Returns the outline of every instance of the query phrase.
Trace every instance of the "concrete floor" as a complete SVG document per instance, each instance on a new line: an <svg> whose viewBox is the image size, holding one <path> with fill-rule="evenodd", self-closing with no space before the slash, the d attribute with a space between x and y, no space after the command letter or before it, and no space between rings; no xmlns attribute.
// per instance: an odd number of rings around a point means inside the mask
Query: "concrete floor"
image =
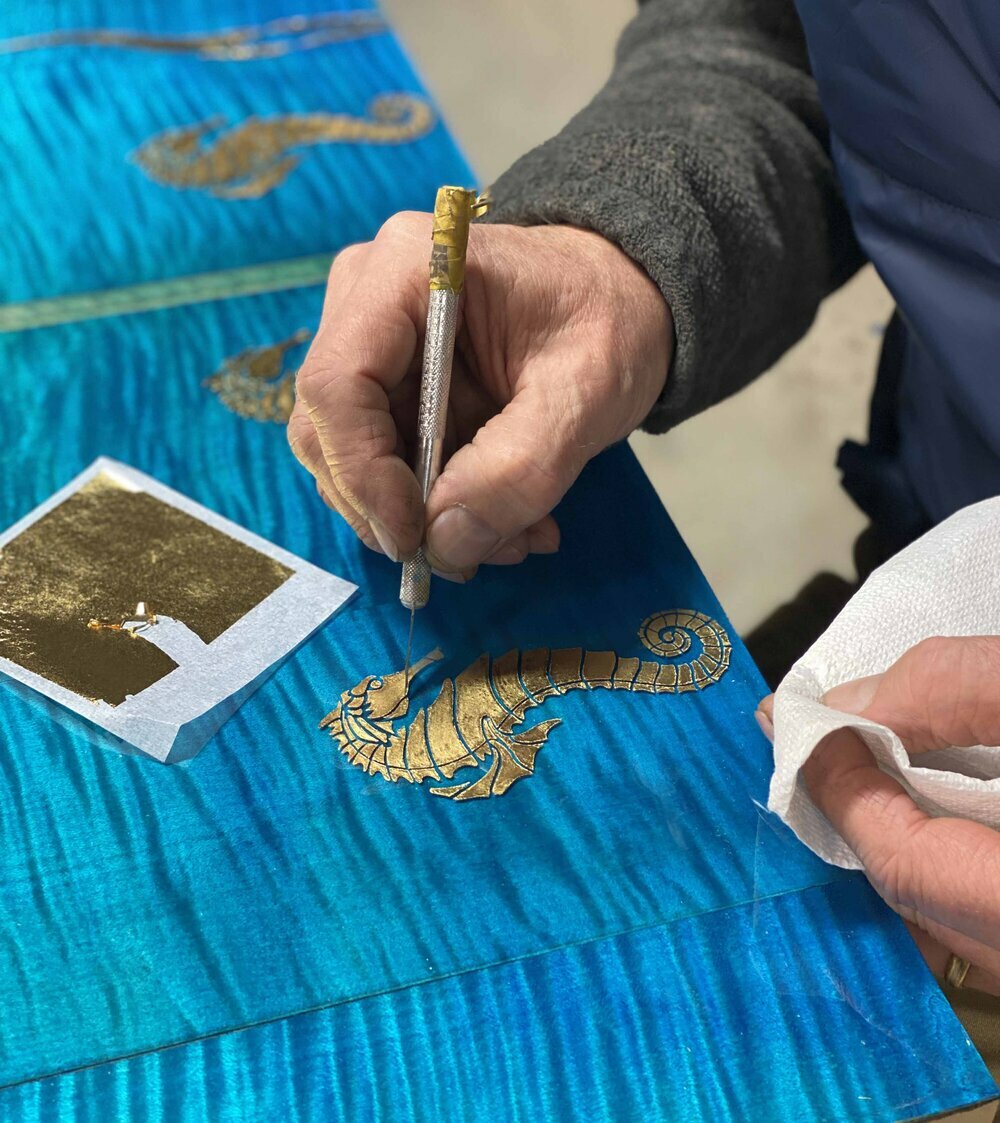
<svg viewBox="0 0 1000 1123"><path fill-rule="evenodd" d="M833 460L843 438L863 436L880 335L892 302L870 268L826 302L810 334L751 388L663 437L633 436L632 443L652 481L738 629L749 628L821 568L849 574L850 547L864 519L840 490ZM501 0L382 0L382 5L442 109L454 133L484 185L500 174L518 155L552 135L597 91L609 73L616 36L635 10L634 0Z"/></svg>

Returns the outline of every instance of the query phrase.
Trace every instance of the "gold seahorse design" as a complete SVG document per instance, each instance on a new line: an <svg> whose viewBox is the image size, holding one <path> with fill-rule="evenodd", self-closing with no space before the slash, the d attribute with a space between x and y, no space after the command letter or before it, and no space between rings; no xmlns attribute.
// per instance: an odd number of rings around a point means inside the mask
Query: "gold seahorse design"
<svg viewBox="0 0 1000 1123"><path fill-rule="evenodd" d="M653 614L639 628L640 641L657 656L677 662L654 662L603 651L586 651L581 648L512 650L495 660L484 654L453 679L446 679L436 698L407 725L400 724L408 713L411 682L427 666L443 657L436 649L414 666L409 678L402 672L381 676L368 676L342 695L337 705L322 721L351 763L391 781L451 780L459 770L474 766L480 773L474 780L430 788L432 794L461 801L503 795L520 778L533 774L536 756L560 719L551 719L517 732L529 710L569 691L603 689L651 693L681 693L701 690L719 681L728 669L732 646L724 627L697 611L681 610Z"/></svg>
<svg viewBox="0 0 1000 1123"><path fill-rule="evenodd" d="M257 25L182 34L157 34L113 28L84 28L55 31L0 40L0 54L21 53L38 49L71 46L118 48L160 53L191 54L210 61L243 61L277 57L294 51L315 49L325 45L381 33L388 30L384 20L374 11L337 11L281 18Z"/></svg>
<svg viewBox="0 0 1000 1123"><path fill-rule="evenodd" d="M269 118L251 117L230 130L218 132L225 123L218 117L187 127L169 129L151 138L133 153L134 160L150 178L165 185L183 189L199 189L224 199L259 198L281 185L302 158L291 149L333 143L397 144L416 139L428 133L436 121L434 110L426 100L416 94L381 94L370 103L367 117L322 112L284 115Z"/></svg>
<svg viewBox="0 0 1000 1123"><path fill-rule="evenodd" d="M287 352L310 339L313 333L304 327L288 338L271 345L248 348L225 359L217 371L202 384L215 392L226 407L243 417L259 421L287 423L295 402L294 387L296 371L284 369L284 360Z"/></svg>

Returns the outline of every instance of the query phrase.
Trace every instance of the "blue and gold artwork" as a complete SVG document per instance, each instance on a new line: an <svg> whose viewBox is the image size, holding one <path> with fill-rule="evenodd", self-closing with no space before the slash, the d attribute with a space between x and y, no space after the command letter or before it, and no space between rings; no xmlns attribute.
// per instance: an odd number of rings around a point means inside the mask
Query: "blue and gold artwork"
<svg viewBox="0 0 1000 1123"><path fill-rule="evenodd" d="M427 101L418 95L381 95L372 102L367 117L328 113L290 114L267 118L252 117L228 131L218 118L186 128L172 129L146 142L132 155L136 163L155 181L174 188L203 190L217 197L232 200L258 198L278 188L302 159L297 150L313 146L339 143L400 144L423 136L435 125L435 113Z"/></svg>
<svg viewBox="0 0 1000 1123"><path fill-rule="evenodd" d="M309 328L300 328L284 339L272 344L244 348L235 355L224 358L216 371L204 381L204 385L216 394L225 406L245 418L283 424L287 422L294 406L297 367L288 363L288 354L301 351L314 334Z"/></svg>
<svg viewBox="0 0 1000 1123"><path fill-rule="evenodd" d="M485 567L469 585L442 583L415 622L414 649L428 655L403 675L408 618L398 601L399 567L366 550L322 501L289 450L282 424L294 404L294 373L319 322L329 256L404 208L429 209L440 183L475 181L379 12L360 0L171 0L36 0L0 9L0 371L0 527L12 525L101 455L121 460L296 555L358 584L359 594L255 691L191 761L168 767L131 754L45 701L0 682L0 1119L28 1123L138 1119L190 1123L211 1119L394 1120L842 1120L882 1123L976 1105L997 1091L906 932L861 877L824 865L763 810L772 760L752 716L765 687L724 612L626 445L594 458L557 510L563 547L514 567Z"/></svg>

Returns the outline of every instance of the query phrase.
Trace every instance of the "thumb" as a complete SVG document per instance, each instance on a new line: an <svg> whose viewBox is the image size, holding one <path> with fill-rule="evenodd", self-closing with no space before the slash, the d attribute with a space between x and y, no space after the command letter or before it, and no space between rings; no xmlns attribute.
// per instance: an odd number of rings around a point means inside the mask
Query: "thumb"
<svg viewBox="0 0 1000 1123"><path fill-rule="evenodd" d="M861 716L892 729L912 753L954 746L994 745L1000 743L1000 636L975 637L938 637L925 640L913 647L882 674L841 684L827 693L823 702L831 708Z"/></svg>
<svg viewBox="0 0 1000 1123"><path fill-rule="evenodd" d="M426 549L433 568L446 572L468 572L541 523L572 484L589 458L604 446L582 444L571 421L572 411L568 409L557 419L552 402L544 394L525 388L498 414L493 417L447 463L428 500Z"/></svg>
<svg viewBox="0 0 1000 1123"><path fill-rule="evenodd" d="M883 674L877 674L842 683L828 691L823 699L824 705L842 712L861 716L872 702L883 679Z"/></svg>

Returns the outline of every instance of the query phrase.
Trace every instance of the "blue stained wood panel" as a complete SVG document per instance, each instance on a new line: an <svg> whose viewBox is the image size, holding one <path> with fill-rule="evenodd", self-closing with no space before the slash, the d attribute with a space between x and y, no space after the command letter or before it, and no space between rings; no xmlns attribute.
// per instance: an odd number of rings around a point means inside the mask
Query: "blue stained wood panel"
<svg viewBox="0 0 1000 1123"><path fill-rule="evenodd" d="M467 1074L449 1093L470 1119L506 1094L515 1116L555 1086L598 1119L647 1104L653 1118L696 1118L724 1103L736 1114L780 1092L777 1118L896 1118L908 1096L921 1112L982 1100L994 1087L899 925L861 880L823 865L763 811L771 754L751 715L765 688L736 636L730 672L704 692L672 696L580 691L545 703L531 718L561 717L530 776L501 798L460 804L353 768L316 724L350 685L402 667L407 619L397 600L398 568L365 550L322 502L288 449L282 427L235 416L202 383L222 357L316 323L323 292L304 289L0 335L0 416L17 419L0 447L0 522L11 523L101 453L123 460L362 587L353 604L298 651L190 763L168 768L99 746L79 722L18 692L0 690L0 835L0 1084L13 1086L88 1065L86 1073L7 1094L13 1118L58 1100L72 1116L163 1095L161 1113L199 1112L197 1094L234 1105L302 1094L306 1117L328 1092L349 1119L384 1109L433 1118L449 1070ZM441 647L446 655L415 698L415 708L483 652L574 646L645 656L636 629L651 612L692 607L726 624L722 610L628 449L620 445L593 461L557 512L564 540L559 554L484 573L467 587L441 585L416 624L415 651ZM332 1055L309 1047L311 1027L342 1042ZM196 1087L189 1066L215 1066ZM184 1049L128 1062L175 1044Z"/></svg>

